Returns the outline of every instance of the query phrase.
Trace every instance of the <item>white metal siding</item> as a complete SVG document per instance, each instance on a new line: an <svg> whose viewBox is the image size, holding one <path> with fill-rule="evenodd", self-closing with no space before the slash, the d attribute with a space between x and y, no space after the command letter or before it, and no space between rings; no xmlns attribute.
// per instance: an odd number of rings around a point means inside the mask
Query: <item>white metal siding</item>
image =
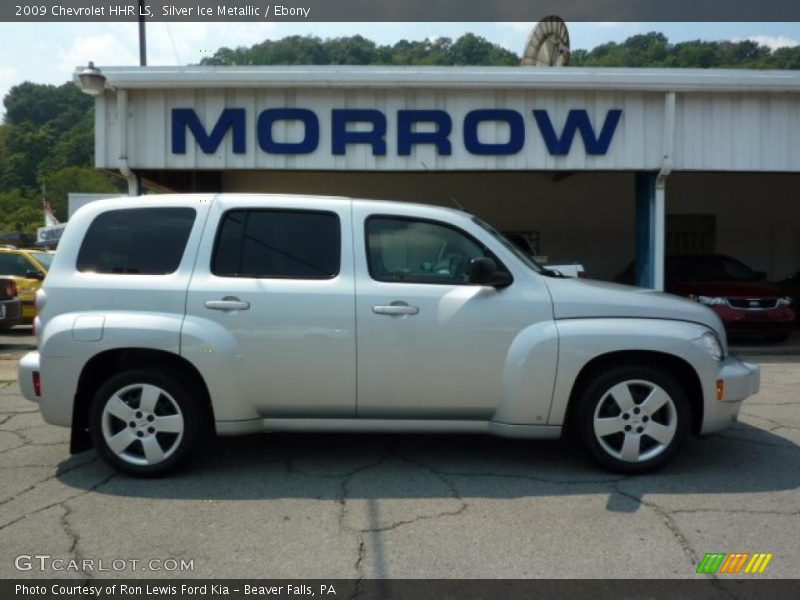
<svg viewBox="0 0 800 600"><path fill-rule="evenodd" d="M663 69L547 69L296 67L244 68L123 68L106 70L109 84L129 91L127 156L132 169L299 170L382 171L467 170L660 170L663 160L664 94L671 89L677 92L674 169L692 171L800 172L800 78L794 73ZM262 109L300 106L314 111L320 122L320 140L315 153L303 155L271 155L258 148L256 121ZM525 146L519 153L507 156L479 156L468 153L463 144L463 120L468 111L479 108L508 108L522 113L526 129ZM587 156L580 135L576 135L568 157L550 156L531 112L546 109L559 135L569 109L586 109L597 134L609 109L622 108L623 114L606 156ZM225 107L240 107L246 109L246 154L233 154L230 131L214 154L203 154L187 130L187 153L179 156L171 153L171 109L192 107L209 132ZM367 145L349 145L345 157L331 154L330 114L333 108L375 108L387 115L387 156L373 156ZM452 156L439 156L432 145L416 145L409 157L398 157L396 112L401 109L442 109L452 117ZM117 137L116 95L111 87L96 103L96 166L116 169L120 152ZM507 126L485 123L479 128L481 141L504 141L507 135ZM283 123L275 124L275 139L286 141L300 140L302 125Z"/></svg>
<svg viewBox="0 0 800 600"><path fill-rule="evenodd" d="M130 167L136 169L222 169L355 170L622 170L659 168L663 117L663 95L656 93L596 91L557 91L378 89L315 90L269 89L182 89L178 90L133 90L129 93L128 156ZM315 152L303 155L271 155L258 148L256 125L258 114L265 108L300 107L312 110L320 121L320 140ZM525 125L525 145L519 153L506 156L480 156L471 154L465 149L463 139L463 118L472 109L512 108L522 114ZM204 154L188 130L186 154L176 155L171 153L171 109L176 108L193 108L209 134L224 108L243 107L246 112L246 154L234 154L230 131L214 154ZM598 136L610 109L622 109L623 113L607 154L603 156L587 155L580 134L576 134L569 156L550 156L533 115L534 108L548 111L556 132L560 135L570 109L586 109L595 131ZM381 110L387 117L387 155L374 157L368 145L349 145L345 156L334 156L331 152L331 111L335 108L363 108ZM432 145L415 145L410 156L397 156L397 114L400 109L439 109L447 111L453 121L451 156L439 156ZM97 126L105 118L105 127L97 130L99 152L104 147L105 155L98 155L98 167L115 168L119 154L116 130L116 101L113 93L107 93L105 102L98 102ZM503 142L509 138L506 124L482 123L478 131L482 142ZM295 142L303 136L302 124L285 121L274 126L275 139Z"/></svg>
<svg viewBox="0 0 800 600"><path fill-rule="evenodd" d="M679 94L677 102L674 166L680 170L721 171L770 171L777 172L800 171L800 95L792 93L769 94Z"/></svg>

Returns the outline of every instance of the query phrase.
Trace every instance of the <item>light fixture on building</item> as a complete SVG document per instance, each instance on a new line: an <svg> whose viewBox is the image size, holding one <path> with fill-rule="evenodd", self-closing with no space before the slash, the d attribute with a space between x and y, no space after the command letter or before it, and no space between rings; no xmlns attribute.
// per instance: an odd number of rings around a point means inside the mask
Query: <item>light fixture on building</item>
<svg viewBox="0 0 800 600"><path fill-rule="evenodd" d="M101 70L95 67L93 62L90 61L87 66L78 74L81 90L85 93L92 96L99 96L105 89L106 77L102 74Z"/></svg>

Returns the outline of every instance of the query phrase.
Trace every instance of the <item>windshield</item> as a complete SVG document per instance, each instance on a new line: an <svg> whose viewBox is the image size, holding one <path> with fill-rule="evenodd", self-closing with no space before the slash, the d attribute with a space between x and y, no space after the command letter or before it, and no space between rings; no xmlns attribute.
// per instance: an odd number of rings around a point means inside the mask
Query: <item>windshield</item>
<svg viewBox="0 0 800 600"><path fill-rule="evenodd" d="M759 275L746 265L731 257L717 256L708 256L706 257L683 257L671 259L672 264L668 268L672 277L687 281L754 281L759 279Z"/></svg>
<svg viewBox="0 0 800 600"><path fill-rule="evenodd" d="M54 257L54 255L49 253L43 252L31 252L31 254L36 261L38 261L47 271L50 268Z"/></svg>
<svg viewBox="0 0 800 600"><path fill-rule="evenodd" d="M511 252L522 262L537 273L542 273L544 269L534 260L529 256L524 253L501 233L495 229L490 225L477 217L472 217L473 222L489 233L507 249Z"/></svg>

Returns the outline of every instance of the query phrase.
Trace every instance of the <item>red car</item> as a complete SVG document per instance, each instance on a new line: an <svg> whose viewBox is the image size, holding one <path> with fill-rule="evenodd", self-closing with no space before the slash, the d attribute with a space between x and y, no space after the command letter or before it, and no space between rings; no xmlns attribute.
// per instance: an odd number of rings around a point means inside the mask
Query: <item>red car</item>
<svg viewBox="0 0 800 600"><path fill-rule="evenodd" d="M795 315L791 298L779 287L765 281L765 276L732 257L717 255L667 257L666 274L668 292L692 298L709 306L721 317L730 336L758 336L781 342L790 336L794 328Z"/></svg>
<svg viewBox="0 0 800 600"><path fill-rule="evenodd" d="M785 290L765 281L765 274L753 270L737 259L724 255L678 255L667 257L665 266L666 292L691 298L712 308L722 319L730 337L764 337L770 340L783 341L791 335L795 325L795 313L792 299ZM619 277L632 280L623 282L632 283L633 270L632 265Z"/></svg>

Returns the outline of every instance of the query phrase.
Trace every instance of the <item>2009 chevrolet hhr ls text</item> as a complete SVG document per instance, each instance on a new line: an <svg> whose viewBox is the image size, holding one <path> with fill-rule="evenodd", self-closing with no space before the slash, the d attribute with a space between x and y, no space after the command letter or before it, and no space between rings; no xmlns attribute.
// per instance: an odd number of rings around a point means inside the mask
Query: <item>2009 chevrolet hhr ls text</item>
<svg viewBox="0 0 800 600"><path fill-rule="evenodd" d="M70 221L37 301L39 350L21 359L18 377L25 397L38 403L46 422L72 428L72 452L93 446L115 468L137 475L159 475L188 459L208 434L234 435L265 431L403 432L473 432L520 438L555 438L570 428L598 462L616 472L645 472L668 462L688 433L707 434L734 423L743 400L759 389L759 369L728 354L723 324L711 309L684 298L626 286L556 276L538 266L487 224L467 213L433 206L328 197L223 194L156 196L98 201L81 208Z"/></svg>

